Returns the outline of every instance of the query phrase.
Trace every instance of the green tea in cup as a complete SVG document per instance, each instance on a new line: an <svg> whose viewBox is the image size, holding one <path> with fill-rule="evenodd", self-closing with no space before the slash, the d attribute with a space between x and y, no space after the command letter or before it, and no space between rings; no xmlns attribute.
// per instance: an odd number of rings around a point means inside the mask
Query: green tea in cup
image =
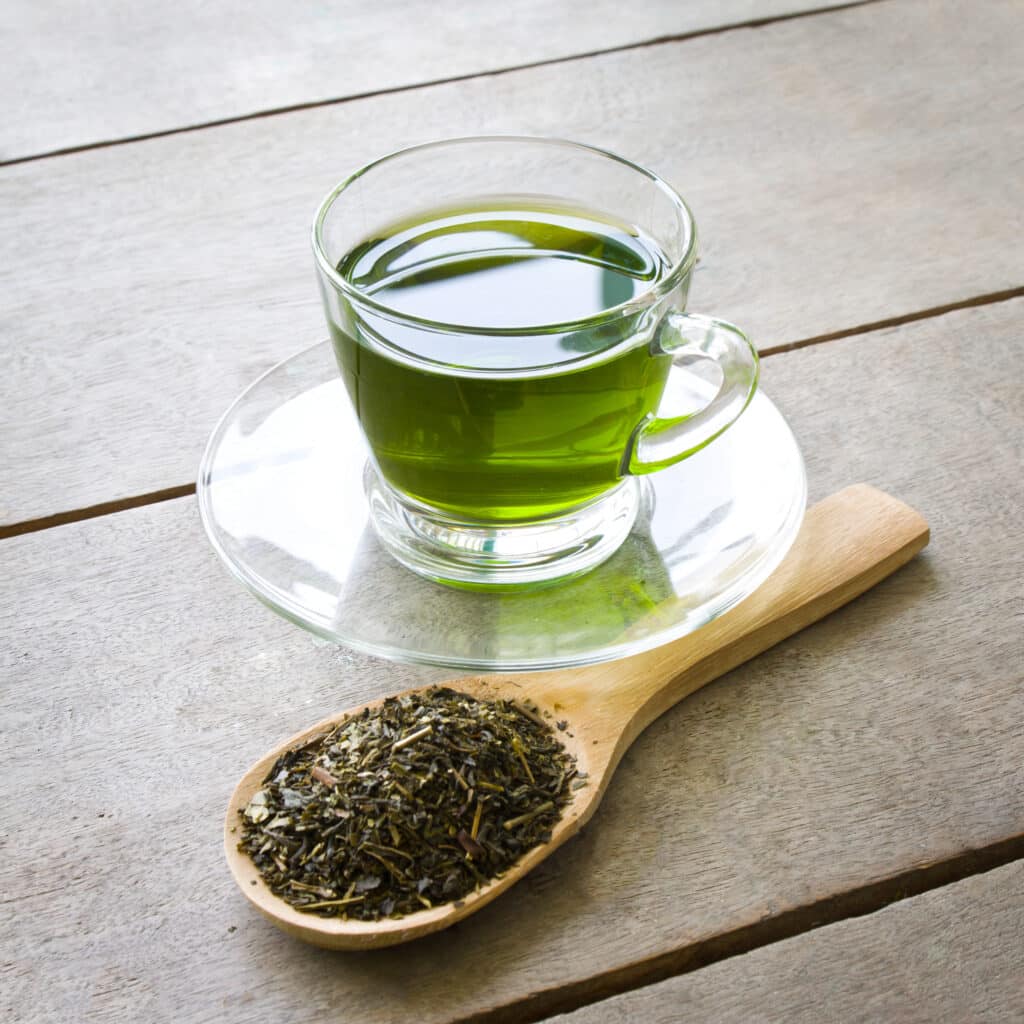
<svg viewBox="0 0 1024 1024"><path fill-rule="evenodd" d="M494 330L523 327L523 333L486 335L416 332L414 352L370 344L332 323L331 332L348 391L384 481L411 498L467 519L512 522L537 519L596 498L621 481L621 463L635 425L659 403L672 358L634 345L635 316L587 327L586 320L643 292L662 277L670 264L652 239L586 210L541 205L527 197L503 197L471 207L430 211L415 221L390 226L346 255L336 269L353 287L404 314L438 322L447 316L458 323ZM437 372L432 363L491 369L474 375ZM585 322L578 330L537 331L538 324Z"/></svg>
<svg viewBox="0 0 1024 1024"><path fill-rule="evenodd" d="M337 187L317 216L314 243L329 326L341 373L372 458L367 476L373 525L388 550L415 571L443 582L482 587L533 584L584 572L609 556L629 533L637 507L636 475L668 467L712 441L742 412L756 388L757 356L742 333L728 323L683 314L696 247L693 222L682 200L656 177L614 156L569 143L501 137L440 143L404 151L369 166ZM703 408L666 414L660 407L669 376L711 362L719 378Z"/></svg>

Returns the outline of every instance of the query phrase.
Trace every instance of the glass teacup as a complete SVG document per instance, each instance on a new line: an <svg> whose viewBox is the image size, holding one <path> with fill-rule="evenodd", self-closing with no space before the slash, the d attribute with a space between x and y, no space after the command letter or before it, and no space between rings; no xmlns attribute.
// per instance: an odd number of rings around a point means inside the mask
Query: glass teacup
<svg viewBox="0 0 1024 1024"><path fill-rule="evenodd" d="M739 417L756 391L757 353L741 330L726 322L683 312L696 255L696 226L683 200L657 176L608 152L560 140L502 137L456 139L414 147L380 159L350 176L328 195L315 218L313 242L327 318L341 373L371 456L365 477L374 529L386 549L409 569L439 582L472 587L526 586L586 572L610 556L629 534L639 507L638 477L674 465L709 444Z"/></svg>

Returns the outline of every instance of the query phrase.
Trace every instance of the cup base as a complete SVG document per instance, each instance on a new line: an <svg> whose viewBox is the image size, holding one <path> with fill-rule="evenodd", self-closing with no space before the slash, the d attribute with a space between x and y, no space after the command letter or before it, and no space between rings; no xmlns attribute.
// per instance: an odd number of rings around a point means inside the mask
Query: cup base
<svg viewBox="0 0 1024 1024"><path fill-rule="evenodd" d="M381 544L400 563L417 574L438 583L472 590L523 589L578 576L600 565L616 551L630 533L640 505L639 481L631 476L600 498L555 517L527 524L501 524L467 523L407 500L383 480L368 462L363 475L372 526Z"/></svg>

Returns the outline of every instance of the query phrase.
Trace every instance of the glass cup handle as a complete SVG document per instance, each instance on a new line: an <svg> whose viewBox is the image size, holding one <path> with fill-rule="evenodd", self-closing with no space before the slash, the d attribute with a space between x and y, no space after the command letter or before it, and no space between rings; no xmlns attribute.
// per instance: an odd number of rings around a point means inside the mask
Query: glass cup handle
<svg viewBox="0 0 1024 1024"><path fill-rule="evenodd" d="M666 393L682 368L688 370L688 390L704 402L695 410L674 416L647 415L634 430L623 460L623 474L645 474L666 468L693 454L723 433L743 412L753 397L758 382L759 364L757 352L745 334L733 324L706 316L674 312L666 315L658 326L651 344L652 355L665 354L674 357ZM711 369L718 381L711 383L702 371Z"/></svg>

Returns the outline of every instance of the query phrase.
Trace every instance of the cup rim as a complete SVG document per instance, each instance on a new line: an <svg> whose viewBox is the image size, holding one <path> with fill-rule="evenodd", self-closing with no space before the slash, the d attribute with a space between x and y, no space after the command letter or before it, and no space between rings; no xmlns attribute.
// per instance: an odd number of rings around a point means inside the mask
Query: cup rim
<svg viewBox="0 0 1024 1024"><path fill-rule="evenodd" d="M697 229L691 210L676 190L657 174L630 160L603 148L552 136L535 136L516 134L488 134L436 140L394 150L364 165L338 183L322 200L315 215L312 230L312 246L319 269L336 289L352 300L391 320L448 333L464 333L485 336L522 336L533 332L574 331L595 327L642 307L652 305L675 288L695 264L697 249ZM378 300L354 286L339 273L327 255L323 235L324 221L333 204L351 185L378 166L416 152L473 143L489 142L543 144L582 150L619 163L644 176L666 195L681 217L686 233L686 242L682 254L671 266L664 276L638 295L586 317L573 320L516 327L490 327L429 319L404 312Z"/></svg>

